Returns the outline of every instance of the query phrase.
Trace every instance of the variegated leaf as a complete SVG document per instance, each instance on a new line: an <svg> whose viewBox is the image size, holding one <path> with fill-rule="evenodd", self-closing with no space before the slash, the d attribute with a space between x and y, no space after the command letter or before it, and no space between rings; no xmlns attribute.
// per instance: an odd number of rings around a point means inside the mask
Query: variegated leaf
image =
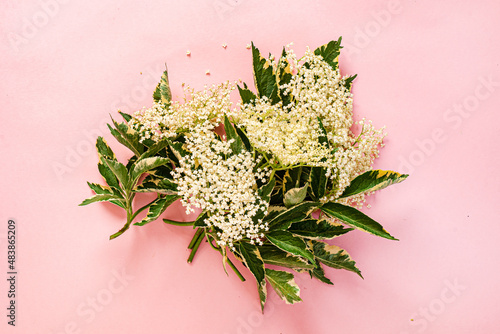
<svg viewBox="0 0 500 334"><path fill-rule="evenodd" d="M356 177L344 191L339 198L344 198L352 196L360 193L376 191L397 183L404 181L408 176L407 174L401 174L393 171L377 170L372 170L364 173Z"/></svg>
<svg viewBox="0 0 500 334"><path fill-rule="evenodd" d="M82 206L87 205L96 202L104 201L119 200L124 200L119 197L113 194L98 194L94 196L84 200L81 204L78 205Z"/></svg>
<svg viewBox="0 0 500 334"><path fill-rule="evenodd" d="M377 222L360 211L352 207L337 203L329 202L322 205L320 209L329 216L340 220L347 224L356 228L375 235L392 240L398 240L393 237Z"/></svg>
<svg viewBox="0 0 500 334"><path fill-rule="evenodd" d="M153 98L155 102L160 102L166 104L171 102L172 96L171 91L169 85L168 74L168 70L166 69L163 73L161 79L156 88L153 94Z"/></svg>
<svg viewBox="0 0 500 334"><path fill-rule="evenodd" d="M315 259L313 254L307 250L305 242L299 237L295 236L291 233L287 231L273 231L266 234L266 237L272 244L286 252L290 253L297 256L300 256L314 263Z"/></svg>
<svg viewBox="0 0 500 334"><path fill-rule="evenodd" d="M312 219L307 219L292 224L289 228L288 231L296 235L298 235L304 238L317 240L326 239L331 239L346 233L354 229L352 228L346 228L340 224L335 225L331 223L324 219L320 220Z"/></svg>
<svg viewBox="0 0 500 334"><path fill-rule="evenodd" d="M146 217L141 221L134 224L138 226L142 226L157 219L160 215L164 213L167 208L180 197L176 195L167 195L165 196L160 196L149 206L149 210Z"/></svg>
<svg viewBox="0 0 500 334"><path fill-rule="evenodd" d="M257 282L257 286L259 291L260 302L262 311L264 309L264 305L266 301L267 296L267 292L265 284L265 270L264 263L257 246L244 242L240 242L239 247L240 253L246 266L251 272L255 278Z"/></svg>
<svg viewBox="0 0 500 334"><path fill-rule="evenodd" d="M269 282L280 298L288 304L292 304L303 301L300 297L300 289L294 280L294 275L288 272L269 269L266 269L266 278Z"/></svg>
<svg viewBox="0 0 500 334"><path fill-rule="evenodd" d="M147 157L149 158L144 158L137 161L131 173L132 182L135 183L138 178L144 173L148 171L158 167L166 164L171 161L167 158L157 157Z"/></svg>
<svg viewBox="0 0 500 334"><path fill-rule="evenodd" d="M362 278L363 278L360 271L355 265L355 261L353 261L348 253L343 249L337 246L333 245L329 245L323 242L314 241L310 241L311 245L312 244L314 256L322 263L327 266L338 269L343 269L351 271L357 274Z"/></svg>
<svg viewBox="0 0 500 334"><path fill-rule="evenodd" d="M266 244L267 245L258 246L260 254L265 264L274 265L280 266L296 270L299 269L311 269L315 267L312 264L300 257L295 256L278 248L274 245Z"/></svg>
<svg viewBox="0 0 500 334"><path fill-rule="evenodd" d="M286 192L284 198L284 203L287 208L294 206L303 202L307 194L307 190L310 184L306 184L302 187L298 188L293 188Z"/></svg>

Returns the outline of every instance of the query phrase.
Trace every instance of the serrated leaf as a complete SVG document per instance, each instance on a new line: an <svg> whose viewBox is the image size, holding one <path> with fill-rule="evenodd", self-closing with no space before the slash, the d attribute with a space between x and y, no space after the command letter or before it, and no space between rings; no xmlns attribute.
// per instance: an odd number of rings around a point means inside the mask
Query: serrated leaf
<svg viewBox="0 0 500 334"><path fill-rule="evenodd" d="M353 261L348 253L343 249L337 246L333 245L329 245L323 242L311 241L313 248L313 252L315 257L322 263L327 266L338 269L343 269L354 272L363 278L360 271L355 265L355 261Z"/></svg>
<svg viewBox="0 0 500 334"><path fill-rule="evenodd" d="M289 228L292 223L302 220L315 208L322 204L315 202L303 202L299 204L286 210L281 212L269 221L269 226L270 230L283 229Z"/></svg>
<svg viewBox="0 0 500 334"><path fill-rule="evenodd" d="M129 122L132 118L132 116L126 113L119 111L119 114L123 117L126 122Z"/></svg>
<svg viewBox="0 0 500 334"><path fill-rule="evenodd" d="M132 182L135 182L142 174L160 166L167 164L170 160L166 158L158 157L150 157L148 158L144 158L137 161L133 169L131 174Z"/></svg>
<svg viewBox="0 0 500 334"><path fill-rule="evenodd" d="M310 269L314 268L314 266L302 258L295 256L280 249L273 245L269 244L264 244L266 245L258 246L260 254L265 264L274 265L280 266L296 270L297 269Z"/></svg>
<svg viewBox="0 0 500 334"><path fill-rule="evenodd" d="M246 87L242 88L238 85L238 90L243 104L249 104L253 103L256 99L257 98L255 94L245 86Z"/></svg>
<svg viewBox="0 0 500 334"><path fill-rule="evenodd" d="M363 213L356 209L352 207L333 202L329 202L322 205L320 209L329 216L340 220L347 224L356 228L378 236L392 240L398 240L393 237L377 222Z"/></svg>
<svg viewBox="0 0 500 334"><path fill-rule="evenodd" d="M176 195L168 195L159 197L155 201L150 204L148 212L146 217L141 221L134 224L138 226L142 226L157 219L160 215L164 213L167 208L180 197Z"/></svg>
<svg viewBox="0 0 500 334"><path fill-rule="evenodd" d="M167 139L163 139L157 142L156 142L152 145L140 156L139 160L150 157L154 156L160 151L165 148L169 145L169 140Z"/></svg>
<svg viewBox="0 0 500 334"><path fill-rule="evenodd" d="M231 123L226 115L224 117L224 129L226 133L226 136L228 141L233 140L230 145L231 149L234 154L238 154L242 152L244 145L242 140L237 133L235 129Z"/></svg>
<svg viewBox="0 0 500 334"><path fill-rule="evenodd" d="M116 200L120 200L121 198L113 194L98 194L94 196L84 200L79 206L82 206L87 205L96 202L105 201Z"/></svg>
<svg viewBox="0 0 500 334"><path fill-rule="evenodd" d="M116 177L123 187L127 187L129 185L129 181L128 172L125 166L122 164L120 162L103 158L104 163L106 164Z"/></svg>
<svg viewBox="0 0 500 334"><path fill-rule="evenodd" d="M235 126L235 129L238 135L241 139L243 143L246 150L250 152L252 152L252 146L248 138L244 132L237 126Z"/></svg>
<svg viewBox="0 0 500 334"><path fill-rule="evenodd" d="M300 297L300 290L297 284L295 283L293 274L283 271L274 270L270 269L266 269L266 278L269 282L280 298L288 304L292 304L303 301Z"/></svg>
<svg viewBox="0 0 500 334"><path fill-rule="evenodd" d="M288 229L288 231L294 234L305 238L317 240L322 239L331 239L346 233L354 229L352 228L346 228L340 224L336 225L331 224L326 220L307 219L307 220L300 221L292 224Z"/></svg>
<svg viewBox="0 0 500 334"><path fill-rule="evenodd" d="M155 102L160 102L166 104L170 103L172 96L171 91L169 85L168 74L168 70L166 69L163 73L161 79L156 88L153 94L153 98Z"/></svg>
<svg viewBox="0 0 500 334"><path fill-rule="evenodd" d="M104 138L100 136L97 138L96 145L97 151L98 153L99 161L101 161L101 158L105 158L113 160L116 160L116 156L107 143L104 139Z"/></svg>
<svg viewBox="0 0 500 334"><path fill-rule="evenodd" d="M350 91L352 86L352 83L357 76L357 74L350 76L345 79L345 86L348 91Z"/></svg>
<svg viewBox="0 0 500 334"><path fill-rule="evenodd" d="M304 201L305 198L307 194L307 192L309 185L307 184L302 187L298 188L293 188L286 192L284 198L284 203L287 208L294 206Z"/></svg>
<svg viewBox="0 0 500 334"><path fill-rule="evenodd" d="M97 194L108 194L115 195L121 199L123 199L119 191L110 187L106 187L99 184L87 182L87 183L92 190ZM120 200L110 200L109 202L118 206L125 208L125 206L124 201Z"/></svg>
<svg viewBox="0 0 500 334"><path fill-rule="evenodd" d="M275 74L273 72L273 68L268 60L262 57L258 49L257 49L252 42L252 53L253 61L254 79L256 88L260 97L268 97L272 104L276 104L279 100L277 92L278 90Z"/></svg>
<svg viewBox="0 0 500 334"><path fill-rule="evenodd" d="M265 269L263 260L259 252L257 246L244 242L240 242L239 247L240 253L244 262L246 266L254 276L257 282L257 287L258 287L261 306L262 311L263 310L267 295L265 284Z"/></svg>
<svg viewBox="0 0 500 334"><path fill-rule="evenodd" d="M121 143L128 148L138 157L144 152L144 146L140 142L139 134L134 130L130 128L127 124L123 123L117 123L112 117L112 121L115 126L115 129L108 125L113 136ZM117 136L116 132L118 132L120 136Z"/></svg>
<svg viewBox="0 0 500 334"><path fill-rule="evenodd" d="M134 192L153 192L161 194L165 194L172 195L177 194L177 184L171 180L167 178L158 178L151 175L148 175L136 189L134 189Z"/></svg>
<svg viewBox="0 0 500 334"><path fill-rule="evenodd" d="M338 65L338 57L340 54L340 49L342 48L341 43L342 37L338 37L340 38L336 41L331 41L328 43L317 48L314 52L315 55L320 55L322 56L324 61L330 65L333 69L337 69Z"/></svg>
<svg viewBox="0 0 500 334"><path fill-rule="evenodd" d="M329 278L328 279L325 275L324 269L319 261L317 261L317 267L310 271L311 277L314 277L323 282L330 285L334 285L333 284Z"/></svg>
<svg viewBox="0 0 500 334"><path fill-rule="evenodd" d="M294 255L303 257L314 263L315 259L313 254L307 250L305 242L299 237L295 236L291 233L287 231L273 231L266 234L266 238L273 244L284 251L290 253Z"/></svg>
<svg viewBox="0 0 500 334"><path fill-rule="evenodd" d="M98 169L100 173L103 177L106 182L109 186L114 188L120 190L120 188L118 180L114 174L108 166L104 162L103 162L98 163Z"/></svg>
<svg viewBox="0 0 500 334"><path fill-rule="evenodd" d="M405 180L409 176L406 174L401 174L393 171L377 170L371 170L373 171L368 171L356 177L344 191L339 198L344 198L352 196L361 193L370 191L368 192L379 190L389 186L393 184L399 183Z"/></svg>

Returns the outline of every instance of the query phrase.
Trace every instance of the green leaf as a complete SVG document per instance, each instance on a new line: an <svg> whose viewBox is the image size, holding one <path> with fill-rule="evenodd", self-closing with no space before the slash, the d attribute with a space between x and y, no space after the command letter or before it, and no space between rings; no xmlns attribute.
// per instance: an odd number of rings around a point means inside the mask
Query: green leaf
<svg viewBox="0 0 500 334"><path fill-rule="evenodd" d="M307 190L309 186L308 184L307 184L300 188L293 188L286 192L284 198L284 203L287 208L294 206L304 201L305 198L307 194Z"/></svg>
<svg viewBox="0 0 500 334"><path fill-rule="evenodd" d="M268 97L272 104L276 104L279 100L277 92L278 90L275 76L273 72L273 69L269 61L262 57L258 49L257 49L252 42L253 69L254 71L254 79L256 88L260 97Z"/></svg>
<svg viewBox="0 0 500 334"><path fill-rule="evenodd" d="M160 102L166 104L170 103L172 96L171 91L169 85L168 74L168 70L166 69L163 73L161 79L156 88L153 94L153 98L155 102Z"/></svg>
<svg viewBox="0 0 500 334"><path fill-rule="evenodd" d="M230 145L231 148L234 154L238 154L242 152L244 145L242 140L231 123L226 115L224 117L224 129L226 133L227 140L233 140L233 141Z"/></svg>
<svg viewBox="0 0 500 334"><path fill-rule="evenodd" d="M287 169L285 175L284 173L283 182L283 192L286 193L291 189L299 187L300 183L301 175L302 171L302 167L297 167L295 168Z"/></svg>
<svg viewBox="0 0 500 334"><path fill-rule="evenodd" d="M342 37L338 37L340 38L336 41L331 41L327 44L324 45L317 48L314 52L315 55L320 55L322 56L324 61L330 65L333 69L337 69L338 65L338 57L340 54L340 49L342 48L341 44L340 46Z"/></svg>
<svg viewBox="0 0 500 334"><path fill-rule="evenodd" d="M238 90L240 94L241 99L243 104L249 104L253 103L256 99L257 98L255 94L250 90L247 87L245 83L244 88L241 88L238 84Z"/></svg>
<svg viewBox="0 0 500 334"><path fill-rule="evenodd" d="M327 284L333 285L333 282L328 278L325 275L324 269L319 261L317 261L317 267L310 271L311 277L314 277L323 282Z"/></svg>
<svg viewBox="0 0 500 334"><path fill-rule="evenodd" d="M149 210L146 217L141 221L134 224L138 226L142 226L157 219L160 215L164 213L167 208L180 197L176 195L167 195L163 197L159 197L149 206Z"/></svg>
<svg viewBox="0 0 500 334"><path fill-rule="evenodd" d="M98 163L98 169L100 173L103 177L108 185L118 190L120 190L120 188L118 180L114 174L105 162L102 162Z"/></svg>
<svg viewBox="0 0 500 334"><path fill-rule="evenodd" d="M314 255L308 251L306 245L303 240L299 237L295 236L291 233L287 231L273 231L266 234L266 238L273 244L284 251L290 253L294 255L303 257L314 263Z"/></svg>
<svg viewBox="0 0 500 334"><path fill-rule="evenodd" d="M346 89L350 91L352 86L352 83L357 76L357 74L350 76L345 79L345 85Z"/></svg>
<svg viewBox="0 0 500 334"><path fill-rule="evenodd" d="M169 142L169 146L172 153L173 153L173 157L171 158L175 157L177 160L181 160L182 158L183 157L189 154L190 153L183 148L184 144L185 143L177 142Z"/></svg>
<svg viewBox="0 0 500 334"><path fill-rule="evenodd" d="M237 126L234 126L237 133L241 139L244 145L244 146L247 151L252 152L252 146L248 138L244 132Z"/></svg>
<svg viewBox="0 0 500 334"><path fill-rule="evenodd" d="M82 206L87 205L96 202L104 201L117 200L123 200L123 199L113 194L98 194L90 198L84 200L79 206Z"/></svg>
<svg viewBox="0 0 500 334"><path fill-rule="evenodd" d="M258 193L259 195L264 201L269 202L270 198L270 196L275 186L275 178L273 177L268 183L262 186L258 189Z"/></svg>
<svg viewBox="0 0 500 334"><path fill-rule="evenodd" d="M288 231L294 234L305 238L317 240L322 239L331 239L346 233L354 229L352 228L346 228L340 224L334 225L325 220L308 219L294 223L289 227Z"/></svg>
<svg viewBox="0 0 500 334"><path fill-rule="evenodd" d="M109 125L110 130L114 137L122 144L128 148L138 157L142 154L144 150L144 146L140 142L140 138L138 132L134 130L124 123L117 123L112 117L112 121L115 126L115 130Z"/></svg>
<svg viewBox="0 0 500 334"><path fill-rule="evenodd" d="M204 211L198 216L193 225L195 227L207 227L207 224L205 223L205 219L209 217L208 212Z"/></svg>
<svg viewBox="0 0 500 334"><path fill-rule="evenodd" d="M350 256L346 251L339 247L334 245L329 245L323 242L311 241L313 248L313 252L315 257L322 263L327 266L338 269L343 269L351 271L357 274L362 278L363 278L360 271L355 265L356 263L352 260Z"/></svg>
<svg viewBox="0 0 500 334"><path fill-rule="evenodd" d="M136 181L142 174L160 166L167 164L170 160L166 158L158 157L150 157L148 158L144 158L137 161L134 168L133 169L131 174L132 182L135 183Z"/></svg>
<svg viewBox="0 0 500 334"><path fill-rule="evenodd" d="M370 192L382 189L389 186L393 184L399 183L405 180L409 176L406 174L402 174L395 172L391 171L377 170L371 170L373 171L368 171L356 177L344 191L339 198L344 198L352 196L361 193L366 192Z"/></svg>
<svg viewBox="0 0 500 334"><path fill-rule="evenodd" d="M259 252L257 246L244 242L239 242L239 250L245 265L249 269L256 279L259 292L260 301L262 310L264 309L264 305L266 300L267 294L265 283L265 269L263 260Z"/></svg>
<svg viewBox="0 0 500 334"><path fill-rule="evenodd" d="M99 161L103 160L100 158L106 158L112 160L116 160L116 157L114 153L108 145L106 141L105 141L103 137L99 136L97 139L96 144L99 160Z"/></svg>
<svg viewBox="0 0 500 334"><path fill-rule="evenodd" d="M92 190L97 194L109 194L118 196L121 199L119 200L110 200L110 203L114 204L121 207L125 209L125 205L123 200L120 200L123 198L118 190L115 189L110 187L106 187L99 184L87 182L87 183Z"/></svg>
<svg viewBox="0 0 500 334"><path fill-rule="evenodd" d="M332 202L324 203L320 208L323 212L330 216L338 219L349 225L372 234L385 238L392 240L398 240L393 237L377 222L363 213L356 209L352 207Z"/></svg>
<svg viewBox="0 0 500 334"><path fill-rule="evenodd" d="M153 145L149 147L149 149L144 152L139 158L139 160L150 157L154 156L160 151L168 146L169 146L169 140L167 139L163 139L159 141L154 143Z"/></svg>
<svg viewBox="0 0 500 334"><path fill-rule="evenodd" d="M293 274L284 271L280 271L269 269L264 270L266 274L266 278L269 282L280 298L288 304L292 304L303 301L300 297L300 290L297 284L295 283Z"/></svg>
<svg viewBox="0 0 500 334"><path fill-rule="evenodd" d="M258 246L260 254L265 264L274 265L280 266L292 269L311 269L315 266L300 257L294 256L280 249L273 245L269 244L264 244L266 245Z"/></svg>
<svg viewBox="0 0 500 334"><path fill-rule="evenodd" d="M287 229L293 223L304 219L313 209L317 207L322 204L315 202L303 202L299 204L286 210L281 212L269 221L269 226L270 230L281 229Z"/></svg>
<svg viewBox="0 0 500 334"><path fill-rule="evenodd" d="M116 177L123 187L128 187L129 183L129 179L128 174L126 167L122 164L120 162L103 158L104 163L106 164Z"/></svg>
<svg viewBox="0 0 500 334"><path fill-rule="evenodd" d="M129 122L132 118L132 116L126 113L119 111L119 114L123 117L126 122Z"/></svg>
<svg viewBox="0 0 500 334"><path fill-rule="evenodd" d="M153 192L161 194L173 195L177 194L177 184L171 180L167 178L158 178L149 174L143 181L140 185L138 185L134 192Z"/></svg>

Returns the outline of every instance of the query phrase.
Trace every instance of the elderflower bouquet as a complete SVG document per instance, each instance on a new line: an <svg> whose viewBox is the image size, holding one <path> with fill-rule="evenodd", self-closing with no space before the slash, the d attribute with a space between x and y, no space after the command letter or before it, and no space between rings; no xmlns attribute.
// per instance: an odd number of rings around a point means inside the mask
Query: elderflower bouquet
<svg viewBox="0 0 500 334"><path fill-rule="evenodd" d="M97 138L98 168L107 185L88 183L96 195L83 201L82 205L100 201L107 201L126 210L126 224L111 239L118 237L132 225L142 226L158 219L173 202L180 200L187 213L199 212L195 221L186 222L163 219L164 223L194 228L194 235L188 246L191 252L187 262L191 262L203 240L221 255L224 269L228 266L243 280L243 276L234 264L234 260L241 261L256 279L262 310L266 300L268 283L286 303L302 301L292 272L276 269L281 266L299 273L305 272L326 284L333 284L325 275L324 266L361 273L346 251L325 241L357 229L385 238L395 240L381 225L358 210L363 206L366 196L375 191L404 180L407 176L395 172L370 169L382 145L384 133L365 120L358 121L361 131L353 133L352 96L350 89L355 76L341 76L338 66L340 47L340 38L312 51L308 49L300 60L288 45L279 57L264 58L252 44L253 66L256 91L250 90L247 85L228 82L197 92L186 86L184 102L172 101L166 70L153 95L154 104L131 115L120 112L126 122L109 125L113 136L134 153L127 164L121 164L102 137ZM155 193L156 199L139 208L133 205L134 199L142 193ZM237 88L242 101L234 106L229 97Z"/></svg>

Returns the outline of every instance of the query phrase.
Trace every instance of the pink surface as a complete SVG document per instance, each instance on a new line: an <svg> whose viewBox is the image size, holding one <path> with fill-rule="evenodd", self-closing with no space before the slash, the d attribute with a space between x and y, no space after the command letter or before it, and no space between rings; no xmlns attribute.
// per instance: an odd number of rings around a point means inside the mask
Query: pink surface
<svg viewBox="0 0 500 334"><path fill-rule="evenodd" d="M7 275L7 223L10 218L17 222L18 254L17 318L15 328L7 325L7 280L0 279L0 333L454 333L497 333L500 324L499 213L499 161L500 45L499 24L500 4L495 1L261 1L237 0L117 2L52 0L23 2L4 0L0 6L0 107L1 192L0 211L0 277ZM228 79L251 82L250 52L244 47L252 40L266 54L294 40L298 55L309 45L314 48L342 35L345 48L340 60L343 74L359 73L353 89L355 117L368 117L378 126L387 125L387 143L375 167L410 172L410 179L375 195L367 212L401 240L397 243L358 232L338 238L336 243L349 251L363 272L364 280L349 272L326 269L336 286L328 286L301 274L297 277L304 303L291 306L278 301L273 291L264 315L260 315L255 282L241 283L234 274L224 275L219 255L203 244L192 266L186 263L191 230L156 222L132 229L112 242L107 237L123 226L124 214L107 204L76 206L91 193L84 181L100 181L96 166L95 137L102 134L114 148L120 147L103 126L119 107L128 112L151 103L151 93L167 61L173 93L178 98L183 81L196 88ZM169 210L168 216L180 218L181 208ZM125 150L119 150L121 159L128 158Z"/></svg>

